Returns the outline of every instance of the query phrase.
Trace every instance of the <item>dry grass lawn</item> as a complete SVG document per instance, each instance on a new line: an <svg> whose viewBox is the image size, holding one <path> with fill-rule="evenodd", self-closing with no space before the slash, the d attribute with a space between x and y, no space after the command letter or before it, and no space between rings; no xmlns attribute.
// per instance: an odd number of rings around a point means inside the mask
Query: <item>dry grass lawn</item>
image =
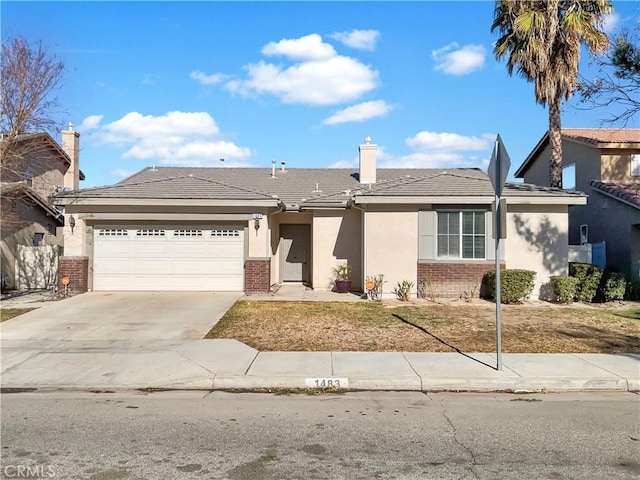
<svg viewBox="0 0 640 480"><path fill-rule="evenodd" d="M371 303L252 301L242 301L235 304L205 338L234 338L261 351L399 351L444 352L458 350L465 352L490 352L495 350L495 305L487 302L447 304L436 304L428 302L403 303L397 302ZM542 304L502 306L503 351L510 353L640 353L640 306L634 304L624 307L575 305L567 306Z"/></svg>
<svg viewBox="0 0 640 480"><path fill-rule="evenodd" d="M9 308L5 309L0 309L0 323L23 314L28 312L34 310L33 308Z"/></svg>

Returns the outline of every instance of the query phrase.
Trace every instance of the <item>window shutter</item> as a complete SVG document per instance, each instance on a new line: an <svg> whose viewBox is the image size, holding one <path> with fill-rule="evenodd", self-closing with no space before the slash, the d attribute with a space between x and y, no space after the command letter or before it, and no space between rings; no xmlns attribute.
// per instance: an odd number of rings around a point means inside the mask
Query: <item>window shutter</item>
<svg viewBox="0 0 640 480"><path fill-rule="evenodd" d="M419 211L418 213L419 253L418 258L424 260L435 259L435 252L436 244L435 240L436 236L436 217L437 213L434 211Z"/></svg>

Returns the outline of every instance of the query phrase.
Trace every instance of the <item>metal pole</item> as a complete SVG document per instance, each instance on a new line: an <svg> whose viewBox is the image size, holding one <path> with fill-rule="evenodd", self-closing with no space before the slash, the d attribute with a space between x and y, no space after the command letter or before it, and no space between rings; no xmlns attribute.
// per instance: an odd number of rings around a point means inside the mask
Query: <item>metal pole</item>
<svg viewBox="0 0 640 480"><path fill-rule="evenodd" d="M502 371L501 321L501 297L500 262L500 246L502 225L501 224L501 213L500 196L496 194L495 199L495 221L496 225L495 236L495 250L496 273L495 277L496 285L495 291L496 311L496 339L497 361L497 370Z"/></svg>

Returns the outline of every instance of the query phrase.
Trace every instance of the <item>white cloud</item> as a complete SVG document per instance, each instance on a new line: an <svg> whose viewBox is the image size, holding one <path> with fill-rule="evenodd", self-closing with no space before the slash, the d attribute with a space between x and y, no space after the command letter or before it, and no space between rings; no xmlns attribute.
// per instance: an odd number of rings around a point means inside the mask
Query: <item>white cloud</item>
<svg viewBox="0 0 640 480"><path fill-rule="evenodd" d="M445 74L459 76L471 73L483 67L486 55L486 50L484 46L471 44L460 47L458 43L452 43L437 50L432 51L432 56L436 63L433 70L441 71Z"/></svg>
<svg viewBox="0 0 640 480"><path fill-rule="evenodd" d="M229 78L229 76L221 73L216 73L208 75L203 72L195 70L190 73L190 78L198 82L203 85L215 85L221 83Z"/></svg>
<svg viewBox="0 0 640 480"><path fill-rule="evenodd" d="M261 51L265 56L275 56L280 55L285 56L294 60L317 60L329 58L336 55L334 48L329 44L323 42L321 36L317 34L311 34L295 39L283 39L278 42L271 42L264 46Z"/></svg>
<svg viewBox="0 0 640 480"><path fill-rule="evenodd" d="M378 72L352 58L338 55L329 58L302 62L286 68L282 66L263 62L247 65L248 79L230 81L226 85L230 91L244 95L259 94L271 94L281 99L284 103L314 105L333 105L355 100L365 93L375 89L378 85Z"/></svg>
<svg viewBox="0 0 640 480"><path fill-rule="evenodd" d="M375 50L376 42L380 34L378 30L353 30L350 32L336 32L328 36L352 48L371 51Z"/></svg>
<svg viewBox="0 0 640 480"><path fill-rule="evenodd" d="M620 24L621 20L620 15L614 12L604 17L603 23L603 27L604 31L608 34L612 34L616 30L617 30Z"/></svg>
<svg viewBox="0 0 640 480"><path fill-rule="evenodd" d="M158 77L157 75L147 74L146 74L141 81L142 86L143 85L154 85L156 84L156 80Z"/></svg>
<svg viewBox="0 0 640 480"><path fill-rule="evenodd" d="M249 148L239 146L220 137L220 130L213 118L207 112L187 112L173 111L161 116L143 115L137 112L128 113L120 119L102 126L95 136L98 143L120 146L128 148L122 155L123 159L152 160L161 165L204 166L219 165L219 159L224 157L228 164L235 166L246 166L251 153Z"/></svg>
<svg viewBox="0 0 640 480"><path fill-rule="evenodd" d="M346 108L338 111L323 121L323 124L328 125L332 125L351 122L360 122L378 117L386 116L393 107L382 100L377 101L373 101L365 102L355 105Z"/></svg>
<svg viewBox="0 0 640 480"><path fill-rule="evenodd" d="M82 123L75 129L81 133L86 133L93 130L98 129L103 118L103 115L90 115L83 119Z"/></svg>
<svg viewBox="0 0 640 480"><path fill-rule="evenodd" d="M116 168L109 171L109 174L119 178L125 178L131 176L131 175L136 172L133 171L121 168Z"/></svg>
<svg viewBox="0 0 640 480"><path fill-rule="evenodd" d="M489 149L492 145L491 141L496 137L489 134L484 134L480 137L474 136L465 136L454 133L440 132L421 131L413 137L407 138L405 141L406 145L415 150L423 152L442 151L448 152L459 151L483 151Z"/></svg>

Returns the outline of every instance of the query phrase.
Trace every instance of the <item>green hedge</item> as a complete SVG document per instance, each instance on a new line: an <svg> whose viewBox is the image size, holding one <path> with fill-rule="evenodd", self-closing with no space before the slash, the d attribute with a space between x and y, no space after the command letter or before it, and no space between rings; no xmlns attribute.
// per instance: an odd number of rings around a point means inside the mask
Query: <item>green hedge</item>
<svg viewBox="0 0 640 480"><path fill-rule="evenodd" d="M572 303L576 295L578 284L578 279L574 277L564 276L550 276L550 281L556 300L560 303L567 304Z"/></svg>
<svg viewBox="0 0 640 480"><path fill-rule="evenodd" d="M616 300L623 300L627 285L627 281L625 275L617 272L605 271L599 287L599 296L606 302Z"/></svg>
<svg viewBox="0 0 640 480"><path fill-rule="evenodd" d="M534 287L535 272L529 270L509 269L501 270L501 303L507 304L512 303L520 303L529 297ZM483 285L482 290L484 293L485 298L495 300L496 280L496 273L494 269L485 274L482 281Z"/></svg>
<svg viewBox="0 0 640 480"><path fill-rule="evenodd" d="M571 262L569 265L569 275L576 278L578 282L575 299L578 301L588 302L592 302L598 290L603 271L595 265L583 263Z"/></svg>

